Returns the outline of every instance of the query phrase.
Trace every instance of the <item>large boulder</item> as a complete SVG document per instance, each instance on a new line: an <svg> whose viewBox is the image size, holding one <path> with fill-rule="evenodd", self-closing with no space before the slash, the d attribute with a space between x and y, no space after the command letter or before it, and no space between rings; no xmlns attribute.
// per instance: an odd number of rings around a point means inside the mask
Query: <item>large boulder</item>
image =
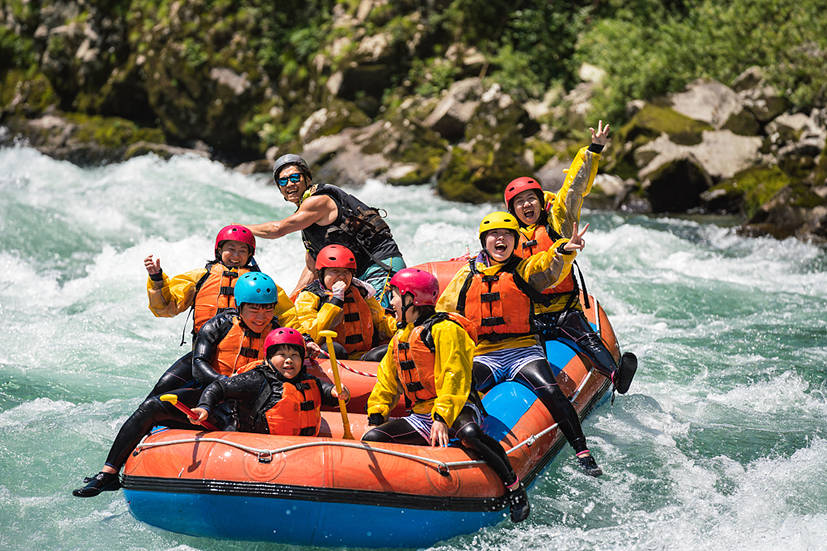
<svg viewBox="0 0 827 551"><path fill-rule="evenodd" d="M685 91L670 96L672 109L694 120L705 122L715 128L721 128L740 107L740 103L735 92L726 86L717 81L705 79L698 79L689 84Z"/></svg>
<svg viewBox="0 0 827 551"><path fill-rule="evenodd" d="M454 83L444 94L441 100L423 122L424 126L438 133L444 138L450 141L457 141L465 135L466 128L480 103L480 98L484 91L481 79L477 78L469 78Z"/></svg>
<svg viewBox="0 0 827 551"><path fill-rule="evenodd" d="M701 196L706 210L718 212L739 213L748 219L755 215L759 208L766 203L782 189L790 185L791 181L788 175L777 166L757 166L740 171L731 177L714 186Z"/></svg>
<svg viewBox="0 0 827 551"><path fill-rule="evenodd" d="M785 187L759 209L740 229L745 235L769 235L779 239L794 237L823 243L827 241L827 191L824 187L812 188L800 183Z"/></svg>

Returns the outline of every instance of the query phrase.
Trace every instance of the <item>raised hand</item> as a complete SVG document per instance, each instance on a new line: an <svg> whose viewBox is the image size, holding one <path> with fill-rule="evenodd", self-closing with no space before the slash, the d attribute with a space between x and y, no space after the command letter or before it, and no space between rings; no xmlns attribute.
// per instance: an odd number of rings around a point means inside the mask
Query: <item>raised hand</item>
<svg viewBox="0 0 827 551"><path fill-rule="evenodd" d="M565 244L563 248L567 251L577 251L582 250L585 246L585 241L582 236L587 232L589 226L588 222L583 228L582 231L578 232L578 222L574 222L573 225L572 236L567 244Z"/></svg>
<svg viewBox="0 0 827 551"><path fill-rule="evenodd" d="M144 259L144 264L147 271L149 275L154 275L160 273L161 269L160 258L154 260L152 253Z"/></svg>
<svg viewBox="0 0 827 551"><path fill-rule="evenodd" d="M602 125L602 120L600 120L596 131L591 126L589 129L591 132L591 142L597 144L605 146L608 141L608 137L610 125L607 123L604 128Z"/></svg>

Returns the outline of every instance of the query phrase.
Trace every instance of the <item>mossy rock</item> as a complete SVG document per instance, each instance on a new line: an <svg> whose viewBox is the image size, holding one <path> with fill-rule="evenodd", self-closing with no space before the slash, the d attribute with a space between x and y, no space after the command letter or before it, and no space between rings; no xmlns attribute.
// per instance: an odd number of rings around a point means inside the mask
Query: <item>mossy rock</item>
<svg viewBox="0 0 827 551"><path fill-rule="evenodd" d="M647 103L642 109L635 114L629 122L622 126L618 133L618 139L620 143L634 141L638 147L652 140L664 133L668 135L669 139L678 145L696 145L702 143L702 132L706 130L713 130L713 127L706 123L689 118L668 107Z"/></svg>
<svg viewBox="0 0 827 551"><path fill-rule="evenodd" d="M525 147L533 153L534 164L533 169L536 170L542 167L550 160L561 155L561 152L553 145L543 140L535 138L529 138L525 143Z"/></svg>
<svg viewBox="0 0 827 551"><path fill-rule="evenodd" d="M33 117L43 113L46 109L58 105L59 99L53 87L44 74L36 71L15 69L7 72L2 82L2 88L0 88L0 100L2 104L2 112L14 112L22 114L28 117Z"/></svg>
<svg viewBox="0 0 827 551"><path fill-rule="evenodd" d="M444 170L440 173L437 188L440 195L446 199L472 203L493 202L500 201L506 183L521 175L531 174L532 168L525 162L521 150L507 150L502 148L495 150L488 144L476 143L470 151L458 146L452 147L449 160Z"/></svg>
<svg viewBox="0 0 827 551"><path fill-rule="evenodd" d="M164 135L160 129L154 128L142 128L128 120L115 117L90 116L76 113L65 114L67 120L77 125L71 136L72 142L90 142L114 150L122 150L132 144L139 142L165 143Z"/></svg>
<svg viewBox="0 0 827 551"><path fill-rule="evenodd" d="M760 207L767 202L781 190L791 184L791 178L777 166L762 166L746 169L736 174L731 178L711 188L709 193L723 194L727 197L730 203L741 205L741 210L748 219L753 217Z"/></svg>

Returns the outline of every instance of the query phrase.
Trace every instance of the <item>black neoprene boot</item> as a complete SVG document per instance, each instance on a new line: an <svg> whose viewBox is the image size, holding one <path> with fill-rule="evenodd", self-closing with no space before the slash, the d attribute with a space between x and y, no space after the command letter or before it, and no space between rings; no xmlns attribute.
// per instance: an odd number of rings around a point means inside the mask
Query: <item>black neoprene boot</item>
<svg viewBox="0 0 827 551"><path fill-rule="evenodd" d="M530 505L528 500L527 493L522 483L520 482L517 487L508 491L508 497L510 509L510 517L513 523L517 523L521 522L529 516L530 510Z"/></svg>
<svg viewBox="0 0 827 551"><path fill-rule="evenodd" d="M580 452L576 455L579 465L579 466L584 473L590 476L597 477L603 474L602 469L597 464L593 456L592 457L587 449L582 452Z"/></svg>
<svg viewBox="0 0 827 551"><path fill-rule="evenodd" d="M628 391L633 378L636 372L637 366L637 358L633 353L625 352L621 358L620 366L615 374L613 382L618 393L624 394Z"/></svg>
<svg viewBox="0 0 827 551"><path fill-rule="evenodd" d="M72 494L77 497L95 497L103 491L114 491L120 488L119 478L117 473L98 472L95 476L86 478L83 480L88 483L84 487L73 490Z"/></svg>

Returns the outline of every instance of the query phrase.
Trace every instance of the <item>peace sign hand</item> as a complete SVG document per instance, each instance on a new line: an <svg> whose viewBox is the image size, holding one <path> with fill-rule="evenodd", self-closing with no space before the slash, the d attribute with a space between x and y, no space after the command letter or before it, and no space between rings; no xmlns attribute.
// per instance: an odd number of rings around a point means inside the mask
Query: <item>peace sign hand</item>
<svg viewBox="0 0 827 551"><path fill-rule="evenodd" d="M605 146L608 141L608 137L610 125L607 123L604 128L602 125L602 120L600 120L596 131L591 126L589 129L591 132L591 142L597 144Z"/></svg>
<svg viewBox="0 0 827 551"><path fill-rule="evenodd" d="M585 241L582 236L587 232L589 226L589 222L583 227L582 231L578 232L578 222L574 222L573 225L572 236L569 241L569 242L564 245L563 249L570 252L582 250L585 246Z"/></svg>

